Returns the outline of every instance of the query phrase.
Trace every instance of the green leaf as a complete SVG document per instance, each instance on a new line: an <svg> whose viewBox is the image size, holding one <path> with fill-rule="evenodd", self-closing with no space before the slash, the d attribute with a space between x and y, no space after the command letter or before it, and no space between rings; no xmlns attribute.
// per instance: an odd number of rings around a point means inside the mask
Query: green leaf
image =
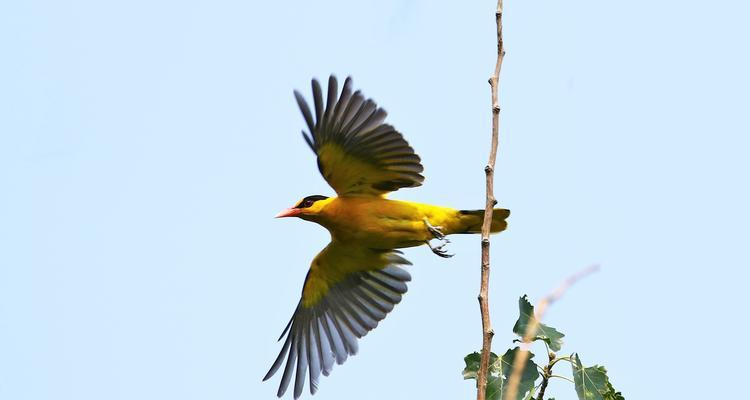
<svg viewBox="0 0 750 400"><path fill-rule="evenodd" d="M523 339L530 324L537 322L534 312L534 308L528 300L526 294L519 299L519 317L513 328L513 332ZM556 352L560 350L562 345L562 339L565 335L554 328L538 322L535 331L531 333L532 341L541 340L545 341L551 350Z"/></svg>
<svg viewBox="0 0 750 400"><path fill-rule="evenodd" d="M608 390L603 396L605 400L625 400L623 395L619 392L615 391L615 390L611 383L609 381L607 382L608 386Z"/></svg>
<svg viewBox="0 0 750 400"><path fill-rule="evenodd" d="M475 352L466 356L464 359L466 366L462 372L464 379L477 379L479 369L481 360L481 353ZM494 352L490 352L490 358L489 362L490 374L492 371L493 366L498 358L498 357ZM499 369L496 373L499 374Z"/></svg>
<svg viewBox="0 0 750 400"><path fill-rule="evenodd" d="M486 393L486 400L502 400L505 395L505 391L509 377L512 372L512 366L516 356L521 349L517 347L507 351L502 357L498 357L495 353L490 353L490 363L488 371L488 379ZM517 400L523 400L528 392L532 391L539 376L536 364L532 361L533 353L529 353L529 357L524 366L519 384ZM480 354L475 352L470 354L465 357L466 366L463 372L464 379L477 379L480 362L481 358Z"/></svg>
<svg viewBox="0 0 750 400"><path fill-rule="evenodd" d="M611 397L617 395L612 387L612 393L609 397L605 397L610 391L611 386L606 375L606 370L603 366L583 367L577 353L572 355L573 360L572 365L575 387L579 400L600 400L611 399L616 400L618 397ZM624 399L620 394L620 398Z"/></svg>
<svg viewBox="0 0 750 400"><path fill-rule="evenodd" d="M536 392L536 386L534 386L527 394L524 398L524 400L534 400Z"/></svg>
<svg viewBox="0 0 750 400"><path fill-rule="evenodd" d="M500 400L499 396L493 398L490 393L500 393L500 389L502 385L502 378L500 364L498 361L498 357L495 353L490 352L486 392L486 399L493 400ZM481 361L481 353L475 352L466 356L464 359L466 366L462 372L464 379L478 379L478 373Z"/></svg>
<svg viewBox="0 0 750 400"><path fill-rule="evenodd" d="M464 379L477 379L478 370L480 365L481 357L480 353L474 352L465 357L464 360L466 365L462 373Z"/></svg>
<svg viewBox="0 0 750 400"><path fill-rule="evenodd" d="M535 383L539 376L537 365L531 360L535 355L529 351L528 359L523 367L517 393L517 399L520 400L524 399L526 393L534 389ZM509 378L512 373L514 360L521 350L518 346L513 349L510 349L498 360L502 365L501 371L504 378L502 384L501 396L497 399L504 399L506 386Z"/></svg>
<svg viewBox="0 0 750 400"><path fill-rule="evenodd" d="M501 400L502 390L503 385L504 381L503 377L498 372L495 368L493 371L488 377L487 388L485 394L486 400Z"/></svg>

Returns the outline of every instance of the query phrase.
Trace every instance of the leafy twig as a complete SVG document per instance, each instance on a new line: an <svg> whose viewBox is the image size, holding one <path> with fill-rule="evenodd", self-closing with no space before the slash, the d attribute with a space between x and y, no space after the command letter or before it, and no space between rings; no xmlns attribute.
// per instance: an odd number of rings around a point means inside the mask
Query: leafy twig
<svg viewBox="0 0 750 400"><path fill-rule="evenodd" d="M482 321L483 337L480 366L478 373L478 381L477 400L485 400L490 355L492 338L494 334L491 325L488 300L488 291L490 267L489 238L492 219L493 209L497 202L493 194L494 171L499 135L499 118L500 108L498 98L499 77L503 59L505 53L503 45L502 28L502 20L503 0L498 0L495 16L497 29L497 59L494 72L489 81L491 87L492 103L492 131L491 148L488 163L485 168L486 182L486 203L481 235L482 256L481 261L481 277L480 292L478 296Z"/></svg>
<svg viewBox="0 0 750 400"><path fill-rule="evenodd" d="M548 306L549 306L563 296L566 290L582 278L598 270L599 265L593 265L569 277L551 293L538 302L535 308L535 318L530 318L521 342L526 343L533 341L542 318ZM507 400L513 400L517 398L518 388L521 378L521 374L524 366L529 357L529 351L524 348L522 348L518 355L514 360L512 372L508 382L508 388L504 398Z"/></svg>

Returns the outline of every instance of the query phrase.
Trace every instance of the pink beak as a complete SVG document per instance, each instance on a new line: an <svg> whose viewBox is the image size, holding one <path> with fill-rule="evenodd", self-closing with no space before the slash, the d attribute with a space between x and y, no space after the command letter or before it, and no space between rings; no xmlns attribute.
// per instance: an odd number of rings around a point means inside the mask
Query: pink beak
<svg viewBox="0 0 750 400"><path fill-rule="evenodd" d="M296 208L289 208L284 210L283 210L276 215L275 218L291 217L299 215L302 211L302 209Z"/></svg>

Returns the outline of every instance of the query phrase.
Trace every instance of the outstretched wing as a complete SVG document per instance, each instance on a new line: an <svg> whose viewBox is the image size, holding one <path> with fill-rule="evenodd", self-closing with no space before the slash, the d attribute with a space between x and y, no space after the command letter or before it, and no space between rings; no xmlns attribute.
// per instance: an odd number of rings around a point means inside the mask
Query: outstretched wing
<svg viewBox="0 0 750 400"><path fill-rule="evenodd" d="M277 394L283 397L294 375L294 399L298 398L302 392L308 374L311 395L317 391L320 374L328 376L335 362L341 364L351 355L356 354L358 349L357 339L362 337L377 326L401 299L407 288L406 284L411 278L408 272L398 265L411 265L397 250L386 251L351 247L332 242L314 259L305 281L301 299L289 323L279 339L285 338L281 352L264 378L268 379L276 373L286 358L286 363Z"/></svg>
<svg viewBox="0 0 750 400"><path fill-rule="evenodd" d="M367 99L358 91L352 93L352 81L350 77L346 79L339 97L337 79L333 75L329 78L327 99L325 107L320 83L315 79L311 80L315 112L315 120L303 96L295 90L295 96L309 129L309 134L303 131L303 136L318 158L318 167L325 179L340 196L355 195L359 196L366 195L378 196L401 188L420 186L423 181L421 160L400 133L390 125L383 123L387 114L382 108L378 108L373 100Z"/></svg>

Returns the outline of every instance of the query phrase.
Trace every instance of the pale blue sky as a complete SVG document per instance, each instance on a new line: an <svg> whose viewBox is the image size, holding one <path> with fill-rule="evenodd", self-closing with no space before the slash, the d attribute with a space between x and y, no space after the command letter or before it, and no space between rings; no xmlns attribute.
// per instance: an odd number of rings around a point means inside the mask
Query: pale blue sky
<svg viewBox="0 0 750 400"><path fill-rule="evenodd" d="M390 111L389 121L401 130L423 159L427 180L422 188L397 192L393 197L465 208L482 207L490 117L488 78L494 64L494 2L380 1L220 2L11 1L0 4L0 396L8 400L191 399L273 399L278 381L260 382L280 346L275 341L294 309L310 259L328 242L323 228L298 220L274 220L272 216L304 195L333 193L318 175L313 156L298 134L304 125L291 95L295 87L307 93L311 76L353 75L355 85ZM510 346L518 296L527 292L535 302L573 271L600 262L602 271L580 283L547 313L547 322L567 334L564 352L579 351L585 364L606 364L617 387L630 399L725 397L741 389L742 362L750 355L741 336L747 327L749 169L747 4L727 1L508 1L505 29L508 52L502 78L503 121L496 187L500 204L513 210L509 231L493 239L491 302L498 353ZM464 236L454 239L452 260L438 259L424 247L407 251L414 280L404 301L360 346L360 353L323 380L316 399L472 399L473 384L461 380L462 357L481 345L477 295L479 279L479 238ZM557 381L550 390L558 400L574 399L572 387Z"/></svg>

